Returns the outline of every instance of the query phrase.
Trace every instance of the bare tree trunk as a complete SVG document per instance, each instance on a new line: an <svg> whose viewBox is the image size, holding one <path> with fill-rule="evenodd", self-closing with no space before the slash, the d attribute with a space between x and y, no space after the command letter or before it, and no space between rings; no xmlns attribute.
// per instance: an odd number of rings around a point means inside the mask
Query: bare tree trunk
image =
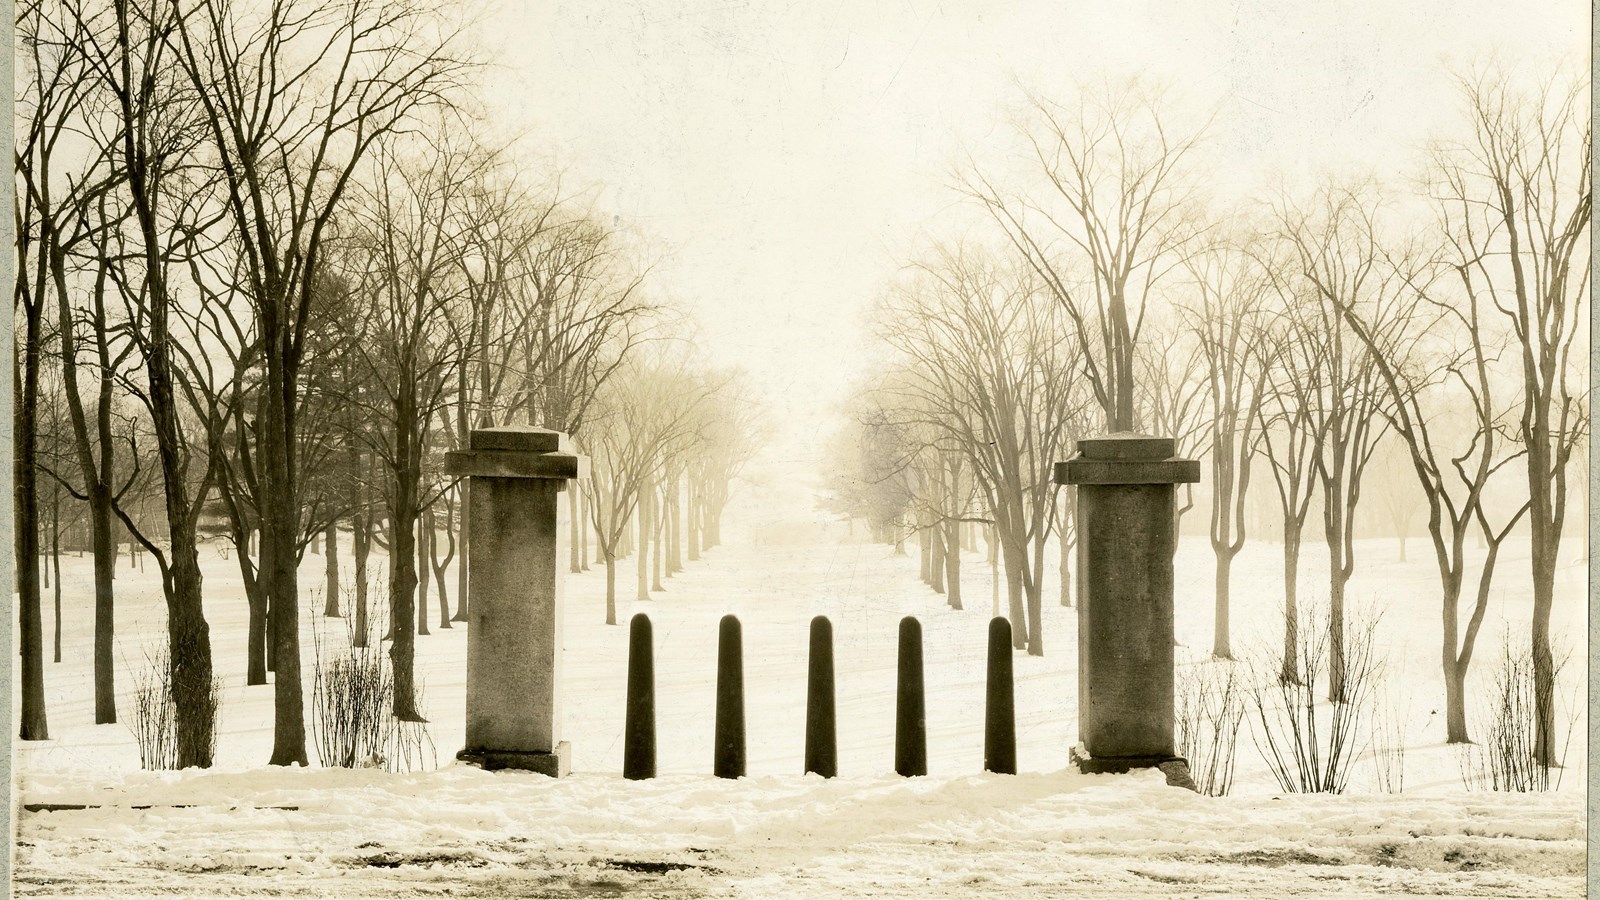
<svg viewBox="0 0 1600 900"><path fill-rule="evenodd" d="M651 498L652 508L651 590L660 591L665 589L662 581L663 571L663 560L665 529L664 500L654 494Z"/></svg>
<svg viewBox="0 0 1600 900"><path fill-rule="evenodd" d="M1071 518L1070 500L1063 498L1060 507L1060 517L1058 525L1058 564L1060 603L1062 607L1072 607L1070 560L1072 549L1072 544L1068 536Z"/></svg>
<svg viewBox="0 0 1600 900"><path fill-rule="evenodd" d="M94 573L95 607L94 636L95 704L95 724L107 724L117 722L113 652L115 628L114 585L116 554L112 496L108 486L103 484L90 489L89 511Z"/></svg>
<svg viewBox="0 0 1600 900"><path fill-rule="evenodd" d="M944 581L946 586L947 603L952 608L958 610L963 609L960 579L960 531L962 523L957 519L950 519L946 524L946 544Z"/></svg>
<svg viewBox="0 0 1600 900"><path fill-rule="evenodd" d="M592 531L592 526L589 519L589 507L592 501L586 489L574 489L573 493L578 502L583 522L580 532L582 545L581 556L581 567L583 571L590 571L590 538Z"/></svg>
<svg viewBox="0 0 1600 900"><path fill-rule="evenodd" d="M430 557L434 556L434 533L427 525L427 511L415 521L419 536L416 542L416 634L430 634L427 630L427 592L432 584L432 561Z"/></svg>
<svg viewBox="0 0 1600 900"><path fill-rule="evenodd" d="M324 533L324 550L326 579L324 617L340 617L337 528L336 522L330 522L326 527Z"/></svg>
<svg viewBox="0 0 1600 900"><path fill-rule="evenodd" d="M1216 547L1215 552L1215 613L1212 657L1218 659L1232 660L1229 626L1231 567L1234 555L1225 547Z"/></svg>
<svg viewBox="0 0 1600 900"><path fill-rule="evenodd" d="M296 548L300 522L297 480L300 476L293 461L296 376L278 353L266 353L266 375L258 417L257 442L261 465L261 560L257 573L268 599L268 638L272 645L274 712L272 765L307 765L307 757L299 639L298 553ZM262 337L270 344L271 336Z"/></svg>
<svg viewBox="0 0 1600 900"><path fill-rule="evenodd" d="M1542 516L1535 502L1532 535L1532 561L1534 601L1531 622L1531 638L1534 681L1535 721L1535 758L1542 767L1556 766L1555 707L1555 668L1550 629L1559 543L1559 527L1553 527L1547 513Z"/></svg>
<svg viewBox="0 0 1600 900"><path fill-rule="evenodd" d="M450 614L446 575L448 567L456 555L456 540L454 526L456 516L453 503L445 503L446 519L444 531L446 539L446 551L442 561L437 552L438 542L438 534L435 512L431 508L429 514L430 520L429 524L431 539L430 562L434 571L434 581L438 589L440 613L439 629L451 629L453 620Z"/></svg>
<svg viewBox="0 0 1600 900"><path fill-rule="evenodd" d="M988 547L988 560L991 570L992 596L992 609L991 618L999 617L1000 613L1000 580L998 542L992 523L985 531L985 536Z"/></svg>
<svg viewBox="0 0 1600 900"><path fill-rule="evenodd" d="M26 310L26 345L19 348L21 360L14 360L14 379L15 508L16 576L20 608L20 629L22 702L19 737L23 740L45 740L49 738L44 694L42 617L40 588L39 519L37 507L37 421L40 341L40 313L36 303Z"/></svg>
<svg viewBox="0 0 1600 900"><path fill-rule="evenodd" d="M923 583L932 585L932 569L931 536L927 528L919 528L917 535L920 559L920 576Z"/></svg>
<svg viewBox="0 0 1600 900"><path fill-rule="evenodd" d="M298 638L297 562L291 534L297 515L285 511L281 502L264 519L261 546L260 585L267 598L268 614L267 636L272 650L274 709L273 747L269 765L307 765L307 760Z"/></svg>
<svg viewBox="0 0 1600 900"><path fill-rule="evenodd" d="M371 540L369 519L364 509L358 509L352 520L353 561L355 586L355 621L353 631L353 646L364 648L368 645L368 559L370 552Z"/></svg>
<svg viewBox="0 0 1600 900"><path fill-rule="evenodd" d="M271 669L271 647L267 638L269 615L269 601L256 577L254 563L244 550L240 548L240 567L245 591L249 621L247 627L247 685L267 684L267 674ZM248 548L250 540L247 533L243 546Z"/></svg>
<svg viewBox="0 0 1600 900"><path fill-rule="evenodd" d="M605 565L606 573L606 625L618 625L616 603L616 563L615 554L603 544L601 550Z"/></svg>
<svg viewBox="0 0 1600 900"><path fill-rule="evenodd" d="M649 591L650 522L653 491L647 478L640 486L635 515L637 530L638 551L636 560L637 578L637 600L646 601L651 599Z"/></svg>
<svg viewBox="0 0 1600 900"><path fill-rule="evenodd" d="M60 549L60 494L61 490L59 482L53 482L52 501L52 517L50 559L53 572L54 610L53 662L61 663L61 635L62 631L61 614Z"/></svg>
<svg viewBox="0 0 1600 900"><path fill-rule="evenodd" d="M1026 649L1028 645L1028 634L1024 584L1026 566L1025 549L1008 547L1002 540L1003 556L1005 562L1007 589L1009 604L1008 617L1012 624L1013 649Z"/></svg>
<svg viewBox="0 0 1600 900"><path fill-rule="evenodd" d="M1042 609L1042 573L1044 569L1044 543L1045 543L1043 522L1039 522L1036 527L1038 536L1033 543L1034 555L1028 577L1025 582L1025 589L1028 612L1028 651L1030 656L1044 656Z"/></svg>
<svg viewBox="0 0 1600 900"><path fill-rule="evenodd" d="M682 542L681 525L681 474L675 472L670 480L668 488L669 498L667 508L668 537L666 562L668 575L684 571L681 547Z"/></svg>
<svg viewBox="0 0 1600 900"><path fill-rule="evenodd" d="M944 538L944 522L936 520L930 523L925 531L930 547L929 572L930 577L929 582L931 589L936 593L945 594L946 542Z"/></svg>
<svg viewBox="0 0 1600 900"><path fill-rule="evenodd" d="M1329 671L1328 699L1332 702L1344 702L1346 698L1344 640L1345 608L1345 581L1336 576L1330 580Z"/></svg>
<svg viewBox="0 0 1600 900"><path fill-rule="evenodd" d="M1298 562L1301 544L1301 526L1287 519L1284 524L1284 540L1283 547L1285 608L1284 613L1284 641L1280 679L1284 683L1299 684L1298 655L1298 611L1297 598L1298 576Z"/></svg>
<svg viewBox="0 0 1600 900"><path fill-rule="evenodd" d="M421 462L422 447L416 445L412 424L418 420L415 410L407 401L402 390L402 401L398 406L394 420L396 442L389 516L391 658L394 688L393 713L401 721L424 721L416 702L414 667L415 644L414 609L416 592L419 582L416 566L418 557L415 537L420 516Z"/></svg>
<svg viewBox="0 0 1600 900"><path fill-rule="evenodd" d="M696 479L690 477L688 481L687 540L687 556L689 561L698 561L700 557L700 508L699 491Z"/></svg>
<svg viewBox="0 0 1600 900"><path fill-rule="evenodd" d="M427 520L427 512L418 517L417 564L418 582L416 612L417 618L416 635L425 636L430 634L428 623L428 600L431 580L430 563L433 535Z"/></svg>
<svg viewBox="0 0 1600 900"><path fill-rule="evenodd" d="M580 532L584 530L584 522L580 505L580 491L576 487L562 493L566 494L561 502L566 502L569 510L569 571L574 574L582 573L583 568L581 557L581 541Z"/></svg>
<svg viewBox="0 0 1600 900"><path fill-rule="evenodd" d="M171 582L174 588L168 599L172 608L168 616L169 670L175 709L174 715L179 767L211 767L214 755L216 709L208 627L203 615L201 581L193 529L180 524L175 533L169 532L172 545Z"/></svg>
<svg viewBox="0 0 1600 900"><path fill-rule="evenodd" d="M1459 630L1459 584L1454 572L1445 584L1442 606L1442 666L1446 690L1447 728L1447 743L1466 743L1468 731L1465 714L1465 682L1467 667L1460 664L1457 649Z"/></svg>
<svg viewBox="0 0 1600 900"><path fill-rule="evenodd" d="M415 633L412 623L415 592L419 583L415 567L417 558L414 533L416 513L408 507L410 500L402 500L391 514L390 533L390 616L392 635L390 653L394 684L393 714L402 721L423 721L416 704L414 678Z"/></svg>
<svg viewBox="0 0 1600 900"><path fill-rule="evenodd" d="M452 549L457 557L457 584L456 611L449 621L456 622L467 622L469 597L468 593L469 563L470 478L463 478L457 482L459 509L452 517L454 525Z"/></svg>
<svg viewBox="0 0 1600 900"><path fill-rule="evenodd" d="M1447 743L1469 743L1465 709L1465 702L1467 667L1451 662L1445 665L1445 678L1447 718ZM1454 641L1453 635L1447 640ZM1451 656L1455 656L1452 648Z"/></svg>
<svg viewBox="0 0 1600 900"><path fill-rule="evenodd" d="M704 534L702 543L704 549L714 548L721 545L720 532L721 520L727 500L729 485L725 482L721 482L704 506L705 516Z"/></svg>

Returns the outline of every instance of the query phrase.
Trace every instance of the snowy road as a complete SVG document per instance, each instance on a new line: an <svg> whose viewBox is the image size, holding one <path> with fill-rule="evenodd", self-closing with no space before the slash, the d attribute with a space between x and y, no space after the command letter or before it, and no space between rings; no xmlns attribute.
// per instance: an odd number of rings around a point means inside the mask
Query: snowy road
<svg viewBox="0 0 1600 900"><path fill-rule="evenodd" d="M1446 896L1510 898L1582 896L1584 847L1579 795L1416 798L1402 796L1211 799L1166 786L1158 775L1094 776L1047 774L910 779L772 776L729 782L703 776L675 776L634 784L614 776L582 775L559 782L524 773L489 773L455 766L408 776L326 770L133 776L114 788L87 789L70 777L38 779L23 798L27 803L104 804L96 809L21 814L19 896L640 897L1185 896Z"/></svg>

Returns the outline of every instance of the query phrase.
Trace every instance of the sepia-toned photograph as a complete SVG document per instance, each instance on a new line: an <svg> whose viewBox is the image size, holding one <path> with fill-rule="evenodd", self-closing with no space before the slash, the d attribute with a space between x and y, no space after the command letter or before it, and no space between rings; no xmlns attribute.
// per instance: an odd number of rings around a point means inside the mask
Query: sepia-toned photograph
<svg viewBox="0 0 1600 900"><path fill-rule="evenodd" d="M13 0L11 425L9 674L11 897L641 898L1584 897L1589 892L1593 23L1578 0L1278 3L914 0L777 4L723 0Z"/></svg>

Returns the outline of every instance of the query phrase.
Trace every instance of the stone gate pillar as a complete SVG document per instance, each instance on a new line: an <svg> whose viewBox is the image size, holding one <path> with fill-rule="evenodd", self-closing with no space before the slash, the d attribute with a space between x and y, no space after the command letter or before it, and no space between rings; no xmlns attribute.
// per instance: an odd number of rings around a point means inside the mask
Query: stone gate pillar
<svg viewBox="0 0 1600 900"><path fill-rule="evenodd" d="M1078 623L1079 734L1083 752L1074 751L1074 763L1082 772L1125 772L1131 768L1161 766L1173 784L1188 781L1187 765L1176 759L1174 733L1174 498L1175 484L1199 482L1199 461L1175 458L1175 440L1130 433L1118 433L1077 441L1078 455L1055 466L1055 481L1077 487L1079 592Z"/></svg>
<svg viewBox="0 0 1600 900"><path fill-rule="evenodd" d="M470 478L468 620L465 747L456 757L487 769L516 768L561 777L570 771L570 747L561 737L562 590L567 557L568 528L558 496L569 480L587 475L588 458L574 454L566 434L525 425L472 430L467 449L446 454L447 473Z"/></svg>

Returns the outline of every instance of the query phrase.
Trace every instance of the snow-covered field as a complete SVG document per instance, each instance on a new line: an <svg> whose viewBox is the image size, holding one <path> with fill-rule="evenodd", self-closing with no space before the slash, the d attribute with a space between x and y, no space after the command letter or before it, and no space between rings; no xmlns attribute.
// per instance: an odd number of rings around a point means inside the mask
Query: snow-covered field
<svg viewBox="0 0 1600 900"><path fill-rule="evenodd" d="M522 773L486 773L450 763L463 735L465 628L419 637L419 665L440 769L417 773L270 768L271 686L244 687L245 615L236 566L211 545L201 551L217 670L227 678L216 769L206 772L143 774L127 727L91 725L89 559L65 559L64 662L46 666L52 740L18 748L18 804L89 805L87 810L20 812L16 880L22 895L534 896L1012 895L1581 896L1584 875L1583 722L1578 722L1561 791L1542 796L1468 793L1444 738L1435 575L1420 539L1403 565L1393 541L1362 541L1352 599L1382 612L1381 642L1389 673L1381 703L1406 715L1405 795L1378 794L1373 761L1363 755L1346 797L1283 796L1244 735L1234 796L1217 800L1166 787L1155 775L1077 776L1064 771L1075 736L1074 611L1054 606L1055 570L1046 572L1046 657L1016 656L1020 777L981 775L984 640L991 600L991 578L980 554L965 558L966 611L951 611L917 580L917 559L848 539L842 526L823 524L803 487L778 481L745 487L725 526L725 542L647 602L632 602L632 560L619 572L622 617L647 610L655 620L660 779L635 784L620 778L627 628L604 626L601 570L569 578L566 647L566 724L576 775L560 782ZM730 783L710 777L715 623L727 611L740 614L744 628L750 778ZM807 620L822 612L835 621L841 779L801 776ZM896 620L911 613L924 621L930 778L907 780L891 776ZM1249 546L1235 568L1235 647L1252 647L1276 634L1280 560L1275 544ZM1185 536L1177 558L1180 660L1210 650L1212 561L1204 538ZM119 657L129 670L143 665L146 643L165 629L156 571L133 572L124 558L118 582ZM1526 544L1503 551L1499 586L1474 665L1486 679L1506 628L1527 627ZM1563 688L1582 702L1585 566L1564 568L1555 632L1572 653ZM342 637L342 624L320 617L321 598L307 596L304 629L326 627ZM1309 549L1302 597L1313 596L1324 562ZM301 584L320 584L322 558L307 556Z"/></svg>

